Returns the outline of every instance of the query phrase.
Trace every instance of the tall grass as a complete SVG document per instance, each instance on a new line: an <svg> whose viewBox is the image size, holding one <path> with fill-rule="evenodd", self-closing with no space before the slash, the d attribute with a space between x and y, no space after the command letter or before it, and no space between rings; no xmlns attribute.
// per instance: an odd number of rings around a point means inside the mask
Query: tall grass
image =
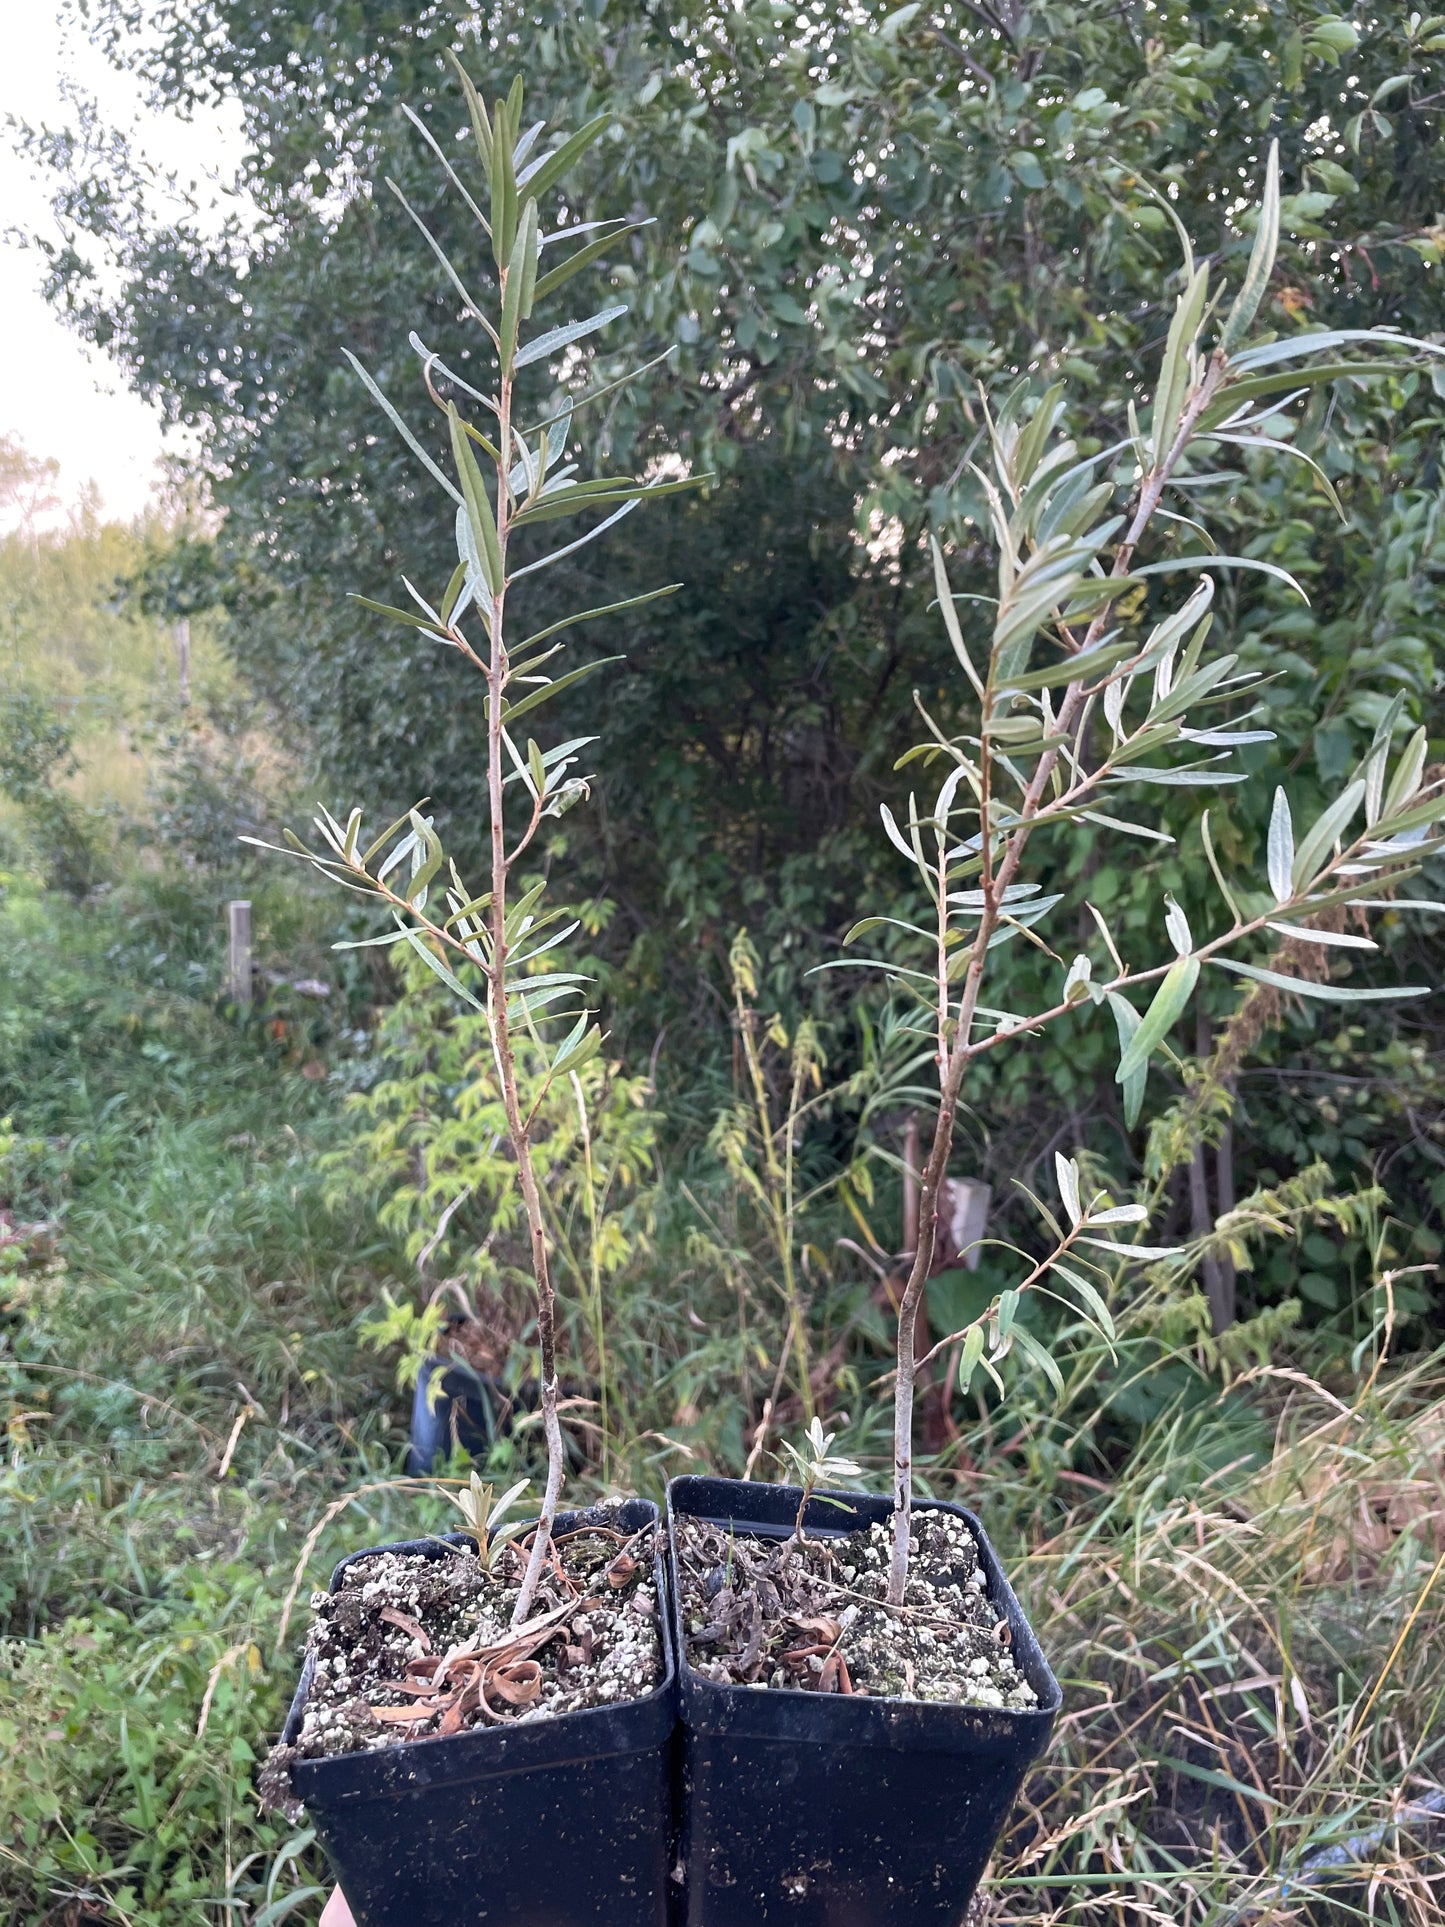
<svg viewBox="0 0 1445 1927"><path fill-rule="evenodd" d="M245 1018L218 999L219 921L153 879L136 878L80 908L8 878L0 915L0 1200L9 1241L0 1276L0 1398L8 1433L0 1481L0 1916L17 1927L192 1927L224 1921L255 1927L278 1900L314 1922L326 1877L314 1847L256 1816L251 1783L293 1683L306 1592L342 1550L442 1525L444 1506L400 1477L405 1403L359 1334L383 1287L416 1295L415 1267L363 1188L338 1203L321 1159L350 1139L345 1097L380 1073L348 1014L273 1002ZM1379 1288L1375 1337L1353 1357L1298 1334L1267 1334L1222 1360L1172 1299L1122 1306L1119 1358L1077 1349L1063 1405L1016 1360L1007 1400L951 1412L952 1436L925 1471L933 1490L982 1511L1065 1686L1065 1714L988 1878L987 1908L1016 1927L1227 1927L1246 1921L1441 1923L1441 1822L1417 1810L1442 1787L1445 1597L1445 1355L1389 1356L1388 1292ZM705 1103L689 1142L664 1145L630 1262L605 1280L613 1480L656 1494L673 1469L742 1470L788 1326L767 1224L707 1139ZM832 1358L820 1387L853 1452L881 1469L887 1452L864 1388L886 1365L886 1320L835 1253L839 1220L808 1223L813 1358ZM297 974L322 968L305 900L264 912L269 958ZM499 1449L530 1470L537 1444L525 1431ZM300 1572L301 1611L281 1635L281 1605ZM754 1469L774 1477L773 1432ZM577 1488L601 1485L596 1449ZM1315 1863L1342 1845L1346 1866Z"/></svg>

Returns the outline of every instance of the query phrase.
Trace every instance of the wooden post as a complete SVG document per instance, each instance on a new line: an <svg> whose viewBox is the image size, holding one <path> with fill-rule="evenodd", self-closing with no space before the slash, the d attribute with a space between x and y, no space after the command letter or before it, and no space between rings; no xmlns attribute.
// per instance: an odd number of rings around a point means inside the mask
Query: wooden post
<svg viewBox="0 0 1445 1927"><path fill-rule="evenodd" d="M920 1227L920 1178L921 1166L919 1122L917 1113L910 1113L906 1123L903 1154L904 1165L903 1176L902 1212L903 1254L911 1258L917 1252Z"/></svg>
<svg viewBox="0 0 1445 1927"><path fill-rule="evenodd" d="M179 700L182 706L189 706L191 698L190 677L190 654L191 642L189 617L181 616L174 624L174 635L177 655Z"/></svg>
<svg viewBox="0 0 1445 1927"><path fill-rule="evenodd" d="M228 906L229 946L227 993L232 1001L243 1006L250 1006L252 998L251 904L250 900L231 900Z"/></svg>

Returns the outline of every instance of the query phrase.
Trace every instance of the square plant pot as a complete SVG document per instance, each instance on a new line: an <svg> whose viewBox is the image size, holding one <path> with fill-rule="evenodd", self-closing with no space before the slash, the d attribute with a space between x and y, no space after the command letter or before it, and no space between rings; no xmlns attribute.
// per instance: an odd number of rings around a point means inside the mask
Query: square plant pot
<svg viewBox="0 0 1445 1927"><path fill-rule="evenodd" d="M682 1833L686 1927L747 1927L786 1922L791 1927L958 1927L1029 1768L1048 1743L1062 1695L978 1519L959 1506L936 1506L966 1520L977 1541L990 1601L1008 1617L1015 1660L1038 1697L1037 1707L1023 1710L719 1684L695 1672L687 1662L678 1586L676 1529L681 1518L694 1517L751 1536L785 1539L793 1530L800 1489L686 1476L668 1486L670 1587L683 1737ZM890 1500L839 1493L811 1504L804 1523L810 1535L837 1537L891 1518Z"/></svg>
<svg viewBox="0 0 1445 1927"><path fill-rule="evenodd" d="M664 1927L668 1914L674 1841L676 1674L664 1562L659 1550L654 1571L664 1665L662 1683L641 1699L500 1727L472 1728L455 1736L423 1738L368 1751L294 1762L291 1777L360 1927ZM659 1518L652 1503L633 1499L616 1508L558 1514L557 1533L607 1521L632 1534ZM350 1565L383 1551L443 1558L449 1546L469 1544L464 1535L370 1548L340 1561L330 1580L335 1593ZM299 1734L315 1661L309 1655L281 1739L289 1745Z"/></svg>

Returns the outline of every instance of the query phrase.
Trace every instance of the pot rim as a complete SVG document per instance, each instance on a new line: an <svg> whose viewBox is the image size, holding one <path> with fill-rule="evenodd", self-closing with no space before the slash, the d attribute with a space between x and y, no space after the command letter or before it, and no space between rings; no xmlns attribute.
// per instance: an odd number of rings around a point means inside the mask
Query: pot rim
<svg viewBox="0 0 1445 1927"><path fill-rule="evenodd" d="M503 1727L475 1726L460 1733L394 1741L377 1748L294 1760L291 1771L297 1795L307 1806L394 1799L412 1790L654 1749L665 1742L672 1729L677 1673L664 1551L660 1542L652 1560L663 1661L662 1677L649 1692L634 1699L579 1709ZM333 1569L328 1589L334 1595L350 1566L383 1553L406 1553L436 1559L472 1544L464 1532L381 1544L345 1555ZM650 1500L632 1499L559 1513L553 1531L583 1530L628 1507L645 1508L655 1525L661 1525L660 1509ZM308 1651L280 1738L290 1746L299 1732L315 1670L315 1656ZM635 1530L650 1521L639 1517Z"/></svg>
<svg viewBox="0 0 1445 1927"><path fill-rule="evenodd" d="M1062 1692L979 1518L962 1505L929 1499L913 1509L941 1511L965 1519L976 1539L992 1602L1003 1609L1012 1629L1013 1647L1022 1671L1038 1695L1038 1706L1026 1709L982 1707L952 1702L807 1693L798 1689L719 1683L694 1670L687 1657L675 1529L678 1517L702 1518L758 1538L780 1538L790 1534L802 1488L682 1475L668 1482L666 1498L668 1576L683 1725L702 1731L784 1741L961 1752L1041 1754L1048 1743L1062 1700ZM830 1492L814 1495L829 1502L816 1508L828 1522L814 1526L810 1508L804 1527L820 1536L835 1537L892 1517L892 1501L873 1494ZM749 1494L751 1518L737 1518L704 1501L724 1496L729 1489ZM760 1512L776 1514L776 1523L755 1516Z"/></svg>

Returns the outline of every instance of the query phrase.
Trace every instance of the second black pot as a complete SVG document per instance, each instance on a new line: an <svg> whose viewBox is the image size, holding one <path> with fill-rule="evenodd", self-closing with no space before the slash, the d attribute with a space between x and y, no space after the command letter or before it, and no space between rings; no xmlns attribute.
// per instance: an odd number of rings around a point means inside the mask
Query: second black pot
<svg viewBox="0 0 1445 1927"><path fill-rule="evenodd" d="M1009 1618L1014 1655L1038 1697L1038 1707L1024 1711L717 1684L689 1667L677 1585L676 1528L679 1518L695 1517L750 1535L785 1538L794 1527L798 1489L685 1476L668 1486L670 1600L678 1665L684 1768L682 1838L686 1927L752 1927L785 1920L792 1927L958 1927L1030 1764L1046 1747L1060 1703L1060 1691L978 1519L957 1506L937 1506L965 1519L976 1536L990 1598ZM840 1494L809 1507L807 1531L836 1537L891 1517L888 1500Z"/></svg>
<svg viewBox="0 0 1445 1927"><path fill-rule="evenodd" d="M414 1476L426 1476L458 1446L480 1464L486 1463L488 1453L499 1437L509 1431L513 1401L499 1378L478 1372L461 1361L436 1355L423 1361L415 1387L411 1417L408 1471Z"/></svg>
<svg viewBox="0 0 1445 1927"><path fill-rule="evenodd" d="M537 1720L293 1763L292 1784L330 1858L359 1927L664 1927L668 1914L674 1831L674 1738L676 1672L666 1611L665 1568L659 1556L654 1574L663 1627L664 1678L645 1698ZM606 1521L631 1534L658 1519L656 1506L634 1499L612 1509L558 1514L557 1533ZM463 1538L370 1548L339 1563L330 1585L336 1592L347 1567L382 1550L443 1557ZM309 1656L282 1737L291 1744L299 1731L315 1662Z"/></svg>

